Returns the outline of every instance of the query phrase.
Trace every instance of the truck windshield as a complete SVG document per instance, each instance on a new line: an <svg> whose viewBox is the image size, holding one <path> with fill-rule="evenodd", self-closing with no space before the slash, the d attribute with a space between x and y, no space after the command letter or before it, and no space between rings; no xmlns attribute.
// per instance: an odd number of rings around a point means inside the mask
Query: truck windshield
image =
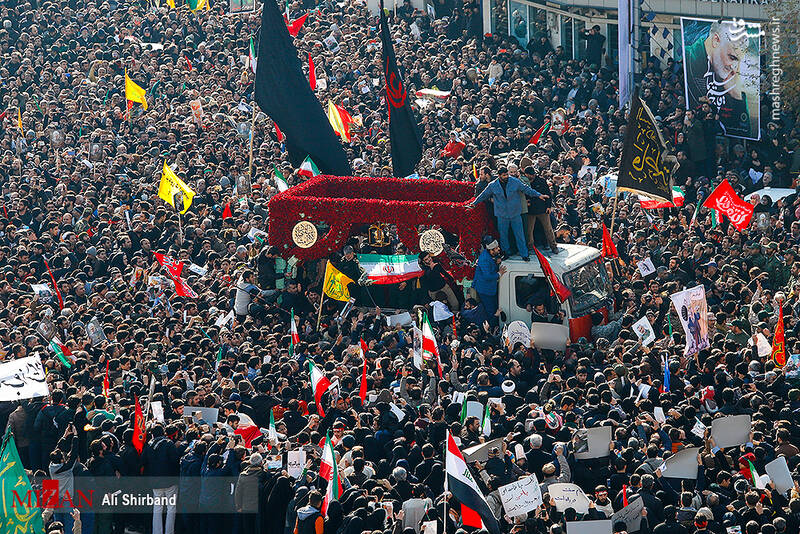
<svg viewBox="0 0 800 534"><path fill-rule="evenodd" d="M604 303L611 293L612 287L602 259L598 259L563 275L564 283L571 291L570 303L573 317L580 317L588 314L599 308L599 304Z"/></svg>

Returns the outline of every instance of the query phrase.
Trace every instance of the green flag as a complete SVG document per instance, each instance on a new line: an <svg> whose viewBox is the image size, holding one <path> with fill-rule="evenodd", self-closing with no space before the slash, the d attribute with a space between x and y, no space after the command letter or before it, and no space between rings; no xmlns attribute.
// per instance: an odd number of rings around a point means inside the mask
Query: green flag
<svg viewBox="0 0 800 534"><path fill-rule="evenodd" d="M0 532L12 534L44 534L44 528L41 511L37 506L37 498L31 486L30 481L21 462L12 433L7 429L0 448L0 485L2 512L0 519Z"/></svg>
<svg viewBox="0 0 800 534"><path fill-rule="evenodd" d="M59 359L65 367L70 368L73 367L67 358L66 358L64 353L59 343L54 340L50 342L51 349L52 348Z"/></svg>
<svg viewBox="0 0 800 534"><path fill-rule="evenodd" d="M467 417L467 401L466 394L463 399L462 404L460 419L460 423L463 424L465 421Z"/></svg>
<svg viewBox="0 0 800 534"><path fill-rule="evenodd" d="M286 191L289 187L284 176L274 163L273 165L274 169L276 186L279 192Z"/></svg>

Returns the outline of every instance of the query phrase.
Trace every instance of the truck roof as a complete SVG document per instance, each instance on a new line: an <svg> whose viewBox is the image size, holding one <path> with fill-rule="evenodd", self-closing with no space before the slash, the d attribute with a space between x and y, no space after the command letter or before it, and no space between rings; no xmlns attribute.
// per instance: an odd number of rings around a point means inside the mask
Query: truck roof
<svg viewBox="0 0 800 534"><path fill-rule="evenodd" d="M548 249L543 249L539 251L546 257L554 271L561 272L568 272L579 266L583 265L592 261L600 256L600 251L595 248L583 245L569 244L559 244L559 253L555 254ZM503 263L509 270L520 271L541 271L538 263L533 257L531 262L524 262L518 254L505 259Z"/></svg>

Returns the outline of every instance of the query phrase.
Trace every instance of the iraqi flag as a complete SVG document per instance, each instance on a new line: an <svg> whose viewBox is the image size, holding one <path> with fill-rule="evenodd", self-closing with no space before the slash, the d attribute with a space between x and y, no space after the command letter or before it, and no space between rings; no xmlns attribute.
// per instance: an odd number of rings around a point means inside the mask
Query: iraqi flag
<svg viewBox="0 0 800 534"><path fill-rule="evenodd" d="M367 275L367 278L375 284L394 284L416 278L422 275L422 270L419 264L418 255L390 255L368 254L358 254L359 263L364 269Z"/></svg>
<svg viewBox="0 0 800 534"><path fill-rule="evenodd" d="M651 198L643 195L637 195L640 202L640 206L644 209L649 209L666 208L679 207L683 206L685 200L683 192L680 187L674 186L672 188L672 202L668 202L658 199Z"/></svg>
<svg viewBox="0 0 800 534"><path fill-rule="evenodd" d="M500 534L500 528L497 520L492 513L485 498L474 479L461 453L448 430L447 435L445 490L450 492L462 504L462 517L465 525L472 526L476 528L485 528L492 534ZM483 524L474 525L475 522Z"/></svg>
<svg viewBox="0 0 800 534"><path fill-rule="evenodd" d="M308 360L309 367L309 371L311 379L312 390L319 415L323 418L325 416L321 401L322 395L327 391L331 384L329 380L315 365L313 361Z"/></svg>

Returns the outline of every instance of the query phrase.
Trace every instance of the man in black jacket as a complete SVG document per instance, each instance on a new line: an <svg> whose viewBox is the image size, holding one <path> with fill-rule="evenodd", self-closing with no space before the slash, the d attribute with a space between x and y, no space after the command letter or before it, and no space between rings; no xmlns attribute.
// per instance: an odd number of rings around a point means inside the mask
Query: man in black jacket
<svg viewBox="0 0 800 534"><path fill-rule="evenodd" d="M526 224L526 238L530 249L535 244L534 237L535 225L537 221L541 224L546 239L549 246L554 253L558 253L558 249L555 238L550 216L550 212L552 207L552 193L549 185L546 179L536 173L534 167L528 165L523 172L529 181L532 188L539 192L545 197L543 201L542 197L534 198L529 198L528 220Z"/></svg>
<svg viewBox="0 0 800 534"><path fill-rule="evenodd" d="M150 445L149 453L145 458L145 472L147 476L160 478L164 482L156 482L153 494L156 501L153 507L153 534L173 534L177 507L177 483L171 483L170 478L176 479L179 474L179 465L180 457L176 445L165 434L164 428L160 425L155 425L150 432L153 439ZM176 432L176 428L169 428L168 434L173 436ZM166 508L166 524L162 520L162 514ZM167 499L166 505L161 501Z"/></svg>

